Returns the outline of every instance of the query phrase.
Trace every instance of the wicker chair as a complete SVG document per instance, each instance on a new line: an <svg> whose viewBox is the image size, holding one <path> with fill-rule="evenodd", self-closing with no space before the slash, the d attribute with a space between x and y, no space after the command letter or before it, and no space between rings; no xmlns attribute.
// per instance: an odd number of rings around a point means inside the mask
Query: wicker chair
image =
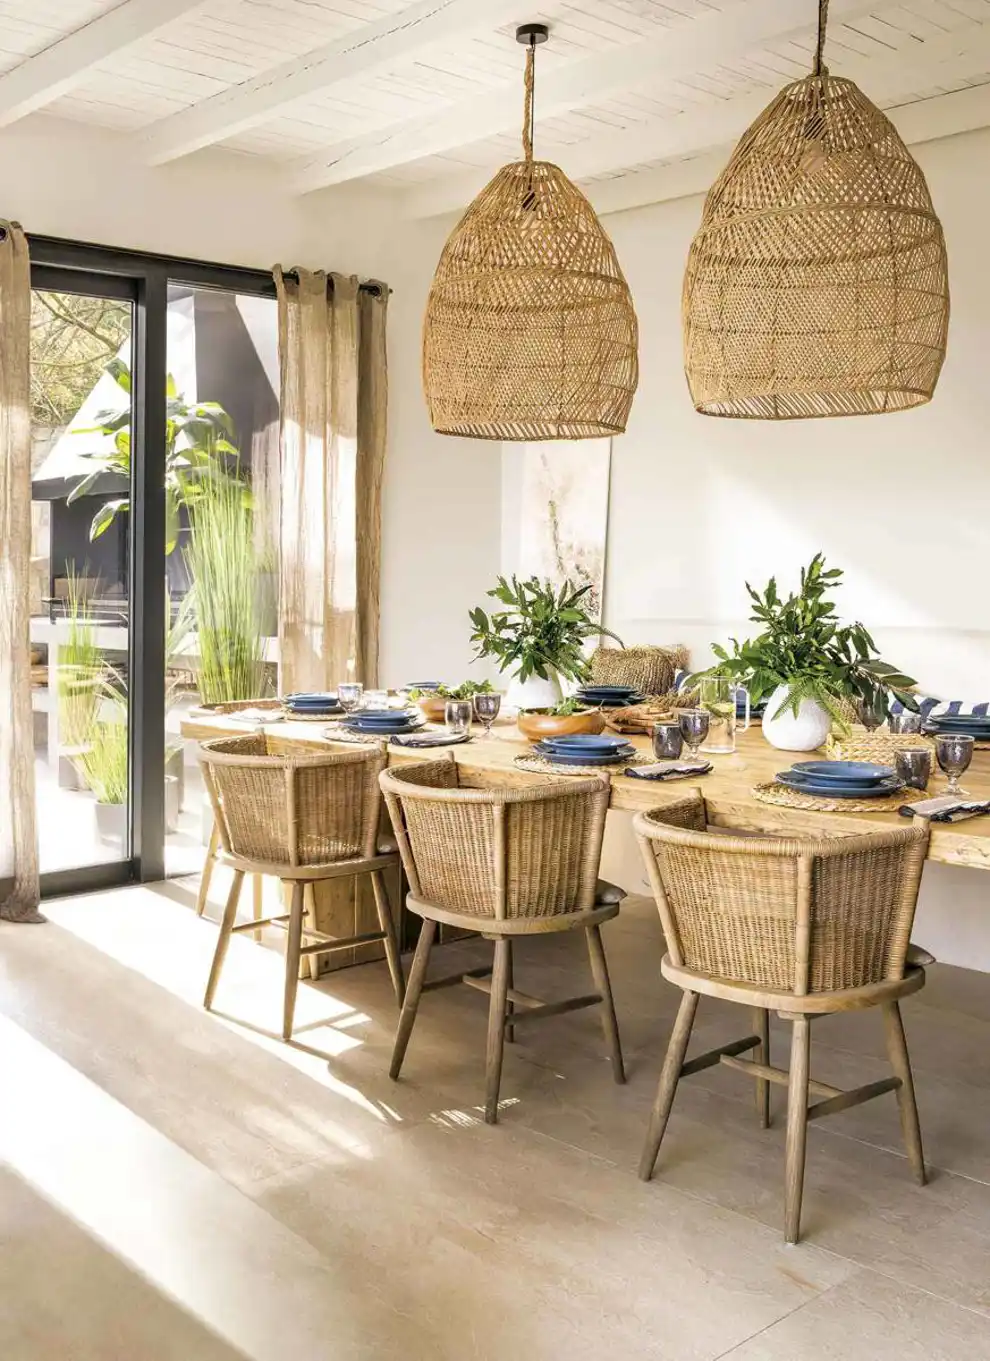
<svg viewBox="0 0 990 1361"><path fill-rule="evenodd" d="M576 780L527 788L460 788L457 764L451 759L389 769L380 778L410 887L406 905L423 920L398 1028L390 1070L393 1080L399 1077L422 992L463 982L490 994L487 1049L485 1121L496 1123L505 1038L513 1040L516 1025L598 1004L615 1082L625 1082L619 1035L599 924L617 915L623 891L596 879L610 789L602 779ZM514 989L512 939L518 935L585 930L596 991L582 996L546 1003ZM424 983L438 921L494 939L494 966Z"/></svg>
<svg viewBox="0 0 990 1361"><path fill-rule="evenodd" d="M214 819L210 835L196 903L196 912L198 916L204 915L213 873L220 850L220 841L218 827ZM233 715L246 710L268 710L281 714L282 704L281 699L261 698L262 699L221 702L204 707L214 714ZM253 905L255 918L261 920L263 904L263 877L256 874L253 878ZM260 940L262 932L259 926L255 931L255 938Z"/></svg>
<svg viewBox="0 0 990 1361"><path fill-rule="evenodd" d="M636 817L634 822L667 939L662 975L684 991L664 1062L639 1171L644 1181L651 1178L679 1079L721 1063L755 1078L757 1110L762 1127L770 1125L770 1082L788 1086L785 1209L785 1239L795 1243L799 1235L808 1121L841 1111L890 1091L896 1091L906 1150L916 1179L923 1185L926 1178L920 1129L899 1000L925 985L924 966L933 958L909 944L928 836L927 824L822 840L775 839L709 832L704 797L698 792L692 797ZM817 1015L881 1006L893 1076L846 1091L810 1079L810 1021ZM700 994L720 998L752 1009L755 1033L684 1062ZM769 1010L792 1023L790 1072L770 1066ZM821 1099L808 1107L808 1091ZM756 1051L752 1060L738 1057L747 1051Z"/></svg>
<svg viewBox="0 0 990 1361"><path fill-rule="evenodd" d="M375 941L383 941L397 1001L401 1004L404 994L403 971L391 909L382 873L399 862L393 846L380 845L378 832L381 801L377 780L387 758L380 748L359 747L343 752L323 754L266 733L207 741L200 749L200 759L222 846L222 860L233 868L234 873L204 1000L205 1009L211 1008L231 934L267 925L288 926L282 1038L290 1040L301 957ZM381 930L347 938L330 937L305 923L305 890L318 881L367 874L371 877ZM289 913L234 925L243 874L274 875L292 895Z"/></svg>

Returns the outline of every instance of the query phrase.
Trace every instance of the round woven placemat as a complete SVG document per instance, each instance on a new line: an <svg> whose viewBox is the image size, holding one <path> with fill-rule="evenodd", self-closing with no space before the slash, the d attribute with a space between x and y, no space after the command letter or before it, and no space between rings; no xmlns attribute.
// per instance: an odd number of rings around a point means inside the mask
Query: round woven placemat
<svg viewBox="0 0 990 1361"><path fill-rule="evenodd" d="M654 761L654 757L637 753L614 763L604 766L562 765L553 763L538 755L521 754L514 758L513 763L517 768L531 772L552 775L567 775L582 776L608 774L621 774L624 768L631 765L645 764Z"/></svg>
<svg viewBox="0 0 990 1361"><path fill-rule="evenodd" d="M283 708L281 712L286 721L296 722L317 723L324 723L336 721L334 715L330 713L315 714L311 715L291 711L287 708Z"/></svg>
<svg viewBox="0 0 990 1361"><path fill-rule="evenodd" d="M876 812L895 811L904 804L911 803L930 797L925 791L907 788L888 798L862 799L839 799L803 794L774 782L757 784L752 790L753 795L760 801L770 804L812 811L835 812Z"/></svg>

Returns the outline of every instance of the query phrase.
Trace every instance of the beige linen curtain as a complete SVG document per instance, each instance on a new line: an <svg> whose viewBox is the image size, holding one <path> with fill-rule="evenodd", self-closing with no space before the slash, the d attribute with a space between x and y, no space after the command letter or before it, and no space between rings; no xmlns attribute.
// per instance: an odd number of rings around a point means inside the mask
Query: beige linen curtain
<svg viewBox="0 0 990 1361"><path fill-rule="evenodd" d="M387 376L385 336L388 289L383 284L359 289L356 277L301 270L283 272L279 265L273 270L278 294L281 387L279 521L280 584L279 601L280 692L333 688L340 680L355 679L370 687L378 682L379 585L381 552L381 494L386 442Z"/></svg>
<svg viewBox="0 0 990 1361"><path fill-rule="evenodd" d="M38 910L39 876L35 818L33 727L30 687L29 597L31 512L29 361L31 299L29 257L26 239L18 223L0 222L0 919L22 922L44 921Z"/></svg>

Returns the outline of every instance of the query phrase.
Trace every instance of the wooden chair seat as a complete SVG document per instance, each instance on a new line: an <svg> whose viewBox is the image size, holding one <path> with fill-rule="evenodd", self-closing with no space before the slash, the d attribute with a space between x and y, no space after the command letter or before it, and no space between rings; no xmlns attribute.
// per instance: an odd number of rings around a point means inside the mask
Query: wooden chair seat
<svg viewBox="0 0 990 1361"><path fill-rule="evenodd" d="M896 1093L905 1147L916 1179L924 1185L926 1172L911 1069L898 1001L924 987L927 953L909 944L928 837L927 823L832 839L792 839L709 832L704 796L698 791L675 803L637 816L634 823L667 940L662 976L684 992L664 1061L640 1166L640 1177L651 1179L680 1080L720 1063L755 1080L759 1124L770 1125L772 1083L788 1088L784 1231L788 1243L799 1238L808 1123L891 1092ZM892 1075L847 1091L814 1080L810 1073L811 1021L818 1016L879 1006L883 1017ZM686 1056L700 996L710 996L748 1007L753 1021L752 1033L687 1060ZM792 1025L790 1066L785 1071L770 1062L770 1010Z"/></svg>
<svg viewBox="0 0 990 1361"><path fill-rule="evenodd" d="M607 782L596 779L518 789L461 789L457 764L451 758L384 771L380 779L411 890L406 900L409 910L423 919L395 1042L389 1075L398 1080L422 993L461 983L489 993L485 1121L496 1123L505 1040L513 1041L517 1026L591 1006L600 1006L603 1029L615 1082L625 1082L622 1054L600 925L618 914L622 890L596 879L609 794ZM514 985L512 940L519 935L540 935L582 929L586 934L595 991L576 997L547 1001L518 991ZM438 923L477 933L494 941L493 965L425 981Z"/></svg>

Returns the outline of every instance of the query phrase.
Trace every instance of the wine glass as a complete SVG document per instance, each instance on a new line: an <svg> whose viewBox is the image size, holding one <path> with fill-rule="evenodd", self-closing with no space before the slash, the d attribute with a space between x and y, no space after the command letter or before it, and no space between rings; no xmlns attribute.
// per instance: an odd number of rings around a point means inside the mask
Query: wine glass
<svg viewBox="0 0 990 1361"><path fill-rule="evenodd" d="M365 691L363 695L362 707L373 710L381 710L388 707L388 691L384 689L371 689Z"/></svg>
<svg viewBox="0 0 990 1361"><path fill-rule="evenodd" d="M921 732L922 722L921 714L904 708L900 713L890 715L889 726L891 733L900 734L917 734Z"/></svg>
<svg viewBox="0 0 990 1361"><path fill-rule="evenodd" d="M477 718L484 724L485 736L490 737L492 726L499 713L502 695L497 692L481 692L474 695L474 711Z"/></svg>
<svg viewBox="0 0 990 1361"><path fill-rule="evenodd" d="M855 709L860 722L868 732L874 732L883 722L885 717L883 696L878 693L870 696L858 698L855 702Z"/></svg>
<svg viewBox="0 0 990 1361"><path fill-rule="evenodd" d="M452 736L466 736L470 734L472 711L472 702L468 700L447 700L445 707L445 723L448 734Z"/></svg>
<svg viewBox="0 0 990 1361"><path fill-rule="evenodd" d="M947 794L966 797L968 792L959 786L959 776L970 766L974 748L974 738L970 735L954 733L940 733L935 736L935 749L938 765L948 778Z"/></svg>
<svg viewBox="0 0 990 1361"><path fill-rule="evenodd" d="M363 684L355 682L345 682L338 685L338 698L342 708L348 713L355 711L361 705L364 689Z"/></svg>
<svg viewBox="0 0 990 1361"><path fill-rule="evenodd" d="M690 757L697 760L698 750L709 734L710 716L706 711L698 709L682 710L679 715L679 726L683 739L689 750Z"/></svg>

